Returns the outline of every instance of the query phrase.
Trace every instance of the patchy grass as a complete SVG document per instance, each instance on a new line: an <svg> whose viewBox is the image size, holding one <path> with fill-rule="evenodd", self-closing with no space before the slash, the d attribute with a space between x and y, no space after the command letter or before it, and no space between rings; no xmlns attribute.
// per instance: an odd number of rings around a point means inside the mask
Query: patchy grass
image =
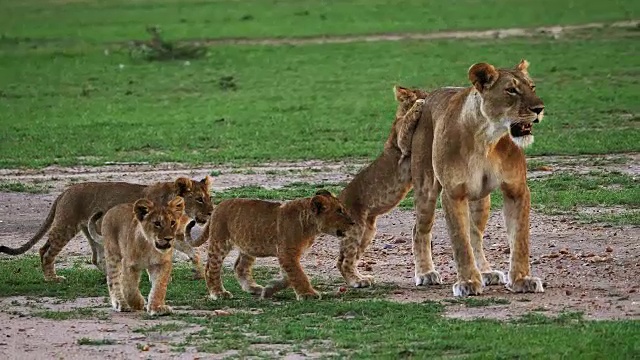
<svg viewBox="0 0 640 360"><path fill-rule="evenodd" d="M638 18L640 7L634 0L613 0L606 3L594 0L575 2L543 0L533 3L522 3L511 0L491 0L480 2L472 0L461 0L449 3L436 0L405 0L400 7L396 2L387 0L357 0L335 1L291 0L272 2L257 0L234 1L164 0L145 0L132 2L123 0L99 1L62 1L34 0L30 1L3 1L0 6L0 33L4 34L4 41L73 40L96 41L124 41L139 38L141 29L149 25L160 25L177 38L260 37L290 37L411 31L420 32L459 29L477 29L587 23L595 21L609 21Z"/></svg>
<svg viewBox="0 0 640 360"><path fill-rule="evenodd" d="M231 274L227 272L224 279L226 287L235 295L234 299L211 301L207 299L204 281L192 281L190 269L187 264L176 267L167 297L169 305L186 307L199 312L192 314L186 311L165 318L200 326L202 330L189 335L183 343L175 344L177 350L193 346L204 352L223 353L234 349L242 356L255 355L266 356L275 347L285 352L314 352L321 355L355 358L393 358L402 357L429 358L439 356L464 356L478 358L547 358L551 357L584 358L630 358L639 351L636 340L640 334L640 328L637 321L584 321L580 314L570 313L551 319L534 312L516 321L475 320L467 321L446 318L442 316L443 305L432 302L401 304L382 300L394 286L390 286L377 293L365 290L349 290L341 295L336 294L334 282L315 279L319 288L327 294L323 300L298 302L291 291L284 292L272 300L260 300L242 292ZM55 294L63 298L75 297L79 291L63 284L35 283L30 279L41 276L36 257L30 256L12 260L3 260L0 267L0 277L12 280L12 285L0 284L0 293L8 296L7 290L17 287L22 289L22 295L39 296ZM106 287L95 269L72 268L65 271L68 280L81 290L83 296L100 296L106 294ZM181 329L175 322L136 330L140 332L173 332ZM505 303L502 299L480 298L464 301L469 306L482 306ZM113 340L83 338L77 342L82 345L111 345ZM258 269L257 276L259 283L274 275L275 269ZM226 309L231 315L216 316L212 310ZM141 283L144 294L150 286L144 276ZM23 268L17 275L10 269ZM91 317L91 312L79 312L84 316ZM57 318L69 316L65 313Z"/></svg>
<svg viewBox="0 0 640 360"><path fill-rule="evenodd" d="M109 318L108 314L104 311L102 311L90 308L83 308L81 309L76 309L68 311L61 311L49 310L30 312L29 315L42 318L56 320L83 319L97 319L104 320Z"/></svg>
<svg viewBox="0 0 640 360"><path fill-rule="evenodd" d="M80 345L89 345L96 346L111 345L115 345L117 341L110 339L92 339L83 337L83 338L78 339L77 343Z"/></svg>
<svg viewBox="0 0 640 360"><path fill-rule="evenodd" d="M48 193L50 187L38 184L33 184L17 182L10 182L0 181L0 192L15 192L24 193L39 194Z"/></svg>
<svg viewBox="0 0 640 360"><path fill-rule="evenodd" d="M526 53L540 95L545 101L548 113L544 121L536 126L536 143L528 150L529 154L597 154L640 151L639 108L636 95L640 90L636 59L640 46L636 37L612 36L595 33L588 39L518 39L421 42L417 41L289 46L224 46L209 48L210 57L192 62L188 66L181 62L131 62L126 51L104 55L104 47L91 45L35 48L11 46L0 51L0 125L4 129L0 134L0 167L40 167L53 164L102 164L107 161L130 162L234 163L241 164L280 160L372 158L380 152L393 120L395 103L390 91L394 84L431 88L447 85L468 85L466 70L474 62L482 60L501 66L514 66Z"/></svg>

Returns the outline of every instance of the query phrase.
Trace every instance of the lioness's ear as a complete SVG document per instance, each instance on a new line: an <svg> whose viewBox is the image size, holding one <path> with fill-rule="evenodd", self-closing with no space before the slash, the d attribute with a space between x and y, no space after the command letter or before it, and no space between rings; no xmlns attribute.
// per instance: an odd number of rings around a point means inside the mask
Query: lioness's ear
<svg viewBox="0 0 640 360"><path fill-rule="evenodd" d="M522 59L518 65L516 65L515 69L523 73L528 75L528 68L530 64L529 63L526 59Z"/></svg>
<svg viewBox="0 0 640 360"><path fill-rule="evenodd" d="M144 219L149 213L153 207L154 205L150 200L146 199L138 199L134 204L134 211L133 211L138 221L142 222Z"/></svg>
<svg viewBox="0 0 640 360"><path fill-rule="evenodd" d="M180 212L184 211L185 204L183 198L178 196L171 200L168 204L169 207L175 211Z"/></svg>
<svg viewBox="0 0 640 360"><path fill-rule="evenodd" d="M200 181L200 182L204 184L207 189L209 189L211 185L212 181L212 179L208 174L207 176Z"/></svg>
<svg viewBox="0 0 640 360"><path fill-rule="evenodd" d="M485 63L478 63L470 66L468 73L469 79L476 89L480 92L488 88L493 85L498 78L499 74L495 67L489 64Z"/></svg>
<svg viewBox="0 0 640 360"><path fill-rule="evenodd" d="M320 189L314 194L317 195L322 196L333 197L333 195L328 190L324 189Z"/></svg>
<svg viewBox="0 0 640 360"><path fill-rule="evenodd" d="M175 181L175 185L176 191L177 196L184 196L186 193L191 192L192 188L192 180L188 178L184 177L180 177Z"/></svg>
<svg viewBox="0 0 640 360"><path fill-rule="evenodd" d="M316 195L312 198L312 202L311 200L313 210L316 215L320 215L322 213L326 210L326 207L325 202L327 201L325 195Z"/></svg>
<svg viewBox="0 0 640 360"><path fill-rule="evenodd" d="M397 85L395 86L394 87L394 93L395 97L398 102L404 102L413 98L414 94L413 93L410 89Z"/></svg>

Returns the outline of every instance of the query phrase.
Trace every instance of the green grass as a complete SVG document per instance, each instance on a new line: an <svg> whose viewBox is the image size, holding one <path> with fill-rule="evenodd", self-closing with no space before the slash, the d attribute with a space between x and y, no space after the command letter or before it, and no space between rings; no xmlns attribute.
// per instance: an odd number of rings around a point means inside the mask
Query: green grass
<svg viewBox="0 0 640 360"><path fill-rule="evenodd" d="M48 310L31 312L29 315L37 317L54 320L84 319L101 319L103 320L108 318L105 312L90 308L83 308L81 309L77 309L66 311L62 311Z"/></svg>
<svg viewBox="0 0 640 360"><path fill-rule="evenodd" d="M296 302L291 290L280 294L273 301L256 299L242 292L231 274L227 272L224 279L226 288L236 295L233 299L218 301L207 300L204 282L191 280L191 271L187 265L176 266L167 296L169 305L201 310L226 309L232 314L225 316L194 315L184 312L164 318L170 322L135 330L144 333L180 331L185 326L176 326L176 321L202 326L202 330L187 337L183 343L172 344L177 351L193 345L201 351L219 353L235 349L242 355L256 355L267 356L258 346L268 344L285 353L302 351L351 358L389 358L408 357L423 358L461 356L481 359L498 358L570 358L593 359L606 357L611 359L630 358L640 350L636 340L640 334L640 328L637 321L585 321L579 313L568 313L555 317L547 317L535 312L515 321L474 320L468 321L451 319L441 316L444 305L429 301L403 304L382 300L394 287L384 287L376 293L365 289L348 291L342 295L335 295L335 285L330 281L320 281L315 284L328 295L321 301ZM0 293L7 297L16 293L27 296L54 296L66 299L75 296L104 296L107 288L97 270L73 268L63 271L74 287L32 280L41 277L37 257L29 256L16 259L0 261L0 277L12 281L0 283ZM506 303L504 299L479 298L464 303L468 306L482 306ZM82 345L113 345L112 340L83 338L77 342ZM260 282L274 275L273 269L258 269L257 277ZM143 275L142 284L143 294L150 289L147 279Z"/></svg>
<svg viewBox="0 0 640 360"><path fill-rule="evenodd" d="M640 179L630 175L617 172L603 172L596 171L586 174L579 174L568 172L557 172L549 176L529 180L532 208L547 214L567 214L572 215L586 222L601 222L617 224L636 225L640 224ZM241 197L246 198L256 198L283 201L301 197L312 196L319 188L325 188L337 195L343 188L344 184L324 183L326 184L292 183L280 188L270 189L258 186L248 186L230 189L212 194L216 203L225 199ZM623 214L591 215L579 213L580 207L605 207L621 206L625 209ZM492 194L492 209L501 209L503 202L502 194L498 188ZM398 206L402 209L413 209L413 195L411 191L406 198Z"/></svg>
<svg viewBox="0 0 640 360"><path fill-rule="evenodd" d="M181 62L157 63L131 62L125 52L115 52L106 57L102 46L40 47L36 48L7 44L0 46L0 154L0 167L40 167L53 164L101 164L107 161L175 161L185 163L231 163L240 164L279 160L370 158L379 153L392 123L395 105L390 89L395 83L430 88L446 85L466 85L468 66L477 61L488 61L501 66L511 66L524 56L532 63L530 71L537 81L539 94L546 103L548 115L536 128L536 142L527 153L531 155L556 154L597 154L640 151L640 109L636 96L640 91L640 77L636 59L640 53L638 37L627 37L628 30L617 30L618 35L594 33L588 38L490 40L421 42L417 41L296 46L223 46L211 48L209 57L186 66ZM225 76L232 76L238 89L230 91L220 83Z"/></svg>
<svg viewBox="0 0 640 360"><path fill-rule="evenodd" d="M48 193L48 188L49 187L37 184L32 184L17 182L10 182L0 181L0 192L15 192L37 194Z"/></svg>
<svg viewBox="0 0 640 360"><path fill-rule="evenodd" d="M256 37L294 37L320 35L355 34L390 32L421 32L456 29L478 29L584 23L596 21L610 21L639 18L640 5L634 0L588 1L567 0L563 1L543 0L525 3L515 0L462 0L451 2L432 0L406 0L401 3L387 0L360 0L338 1L288 0L275 2L259 0L240 1L160 0L127 1L123 0L100 1L94 0L72 1L31 0L26 1L8 0L0 3L0 32L10 41L27 38L33 41L41 39L99 41L123 41L145 37L144 30L147 25L160 25L169 36L183 38Z"/></svg>

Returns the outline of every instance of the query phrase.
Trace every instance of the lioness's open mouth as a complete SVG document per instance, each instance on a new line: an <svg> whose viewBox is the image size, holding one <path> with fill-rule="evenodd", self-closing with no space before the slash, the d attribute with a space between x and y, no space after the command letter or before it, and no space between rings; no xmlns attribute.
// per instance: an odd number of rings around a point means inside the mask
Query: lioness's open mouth
<svg viewBox="0 0 640 360"><path fill-rule="evenodd" d="M168 242L166 244L162 245L157 242L155 242L155 247L160 250L165 250L170 248L172 243Z"/></svg>
<svg viewBox="0 0 640 360"><path fill-rule="evenodd" d="M510 132L511 136L515 138L533 134L532 133L532 123L515 123L510 125Z"/></svg>

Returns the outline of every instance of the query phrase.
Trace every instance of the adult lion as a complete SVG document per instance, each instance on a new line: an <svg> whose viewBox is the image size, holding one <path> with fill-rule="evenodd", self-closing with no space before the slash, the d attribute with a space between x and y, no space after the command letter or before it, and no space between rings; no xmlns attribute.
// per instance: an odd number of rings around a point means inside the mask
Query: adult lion
<svg viewBox="0 0 640 360"><path fill-rule="evenodd" d="M479 63L469 67L468 76L473 86L466 88L442 88L427 94L422 114L413 136L411 156L411 170L415 195L416 223L413 233L413 245L416 285L441 284L441 279L433 264L431 250L432 229L437 199L440 194L457 267L457 280L453 286L454 296L480 295L484 284L504 283L504 276L501 272L493 270L483 254L482 240L490 209L490 192L499 186L504 196L504 214L510 251L510 265L506 287L516 292L543 292L542 280L531 276L529 257L529 227L530 193L526 181L526 161L522 147L532 143L532 124L542 120L544 107L542 100L535 93L535 86L528 72L529 63L523 59L514 69L497 69L488 63Z"/></svg>

